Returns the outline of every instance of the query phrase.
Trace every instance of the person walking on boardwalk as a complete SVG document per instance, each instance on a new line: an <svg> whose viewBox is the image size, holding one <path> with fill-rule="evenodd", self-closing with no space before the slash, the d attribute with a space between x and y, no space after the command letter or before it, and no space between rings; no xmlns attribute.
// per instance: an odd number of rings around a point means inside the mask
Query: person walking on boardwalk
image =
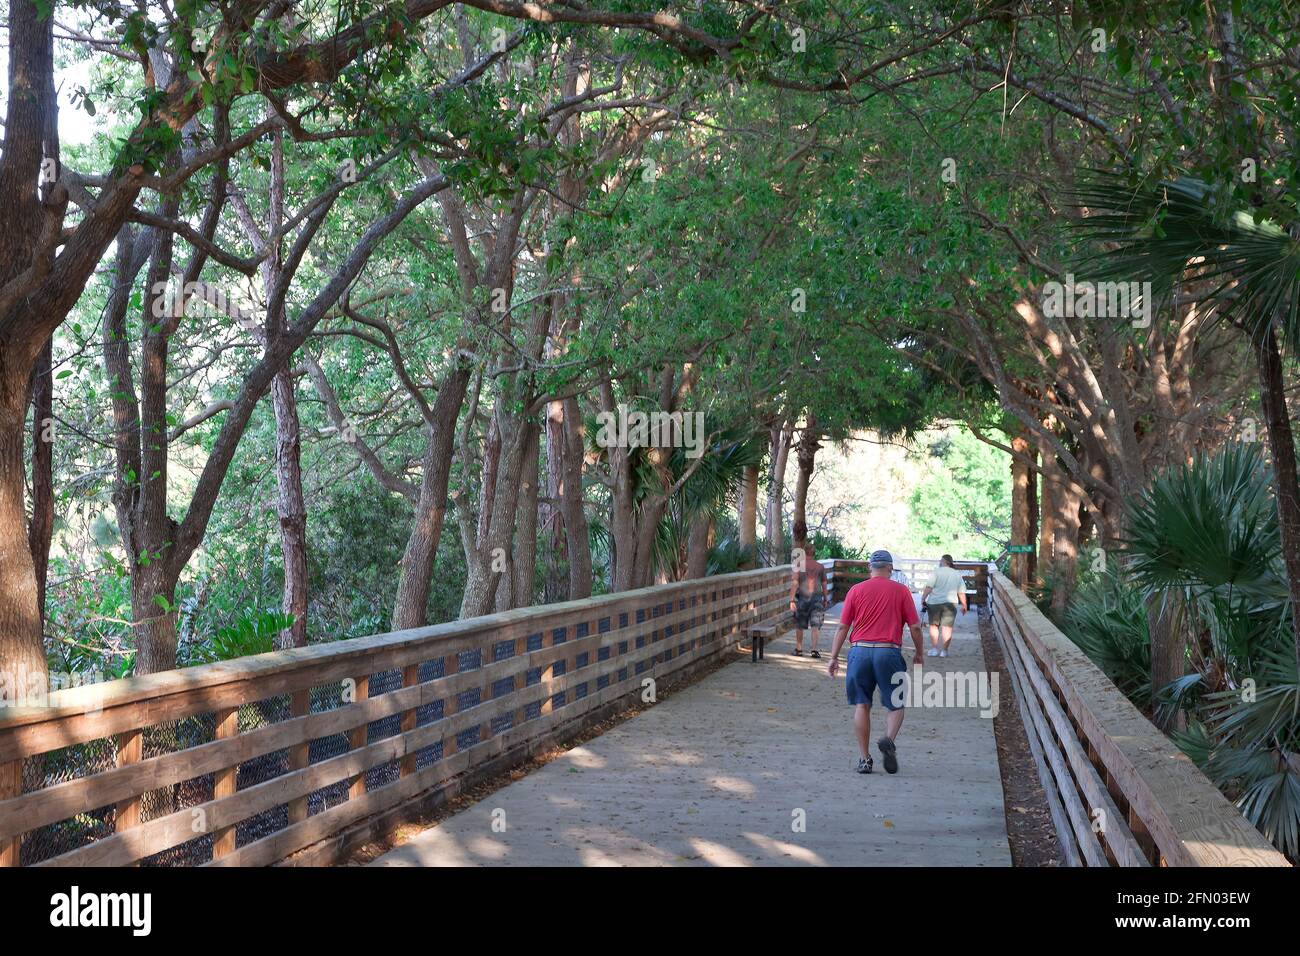
<svg viewBox="0 0 1300 956"><path fill-rule="evenodd" d="M930 582L924 589L921 597L923 605L927 607L931 646L926 656L947 658L959 604L963 615L967 613L968 609L964 578L956 569L951 555L944 554Z"/></svg>
<svg viewBox="0 0 1300 956"><path fill-rule="evenodd" d="M792 575L790 608L794 615L795 629L795 656L802 656L803 630L810 629L810 657L821 658L818 648L820 632L829 598L825 567L815 560L815 547L811 544L807 544L796 550L792 557Z"/></svg>
<svg viewBox="0 0 1300 956"><path fill-rule="evenodd" d="M860 773L872 773L870 709L876 687L880 688L881 701L887 711L886 732L877 742L887 772L894 775L898 770L896 739L904 717L904 698L907 666L902 653L902 629L906 625L910 630L915 649L913 664L922 664L922 634L915 602L909 587L891 579L893 568L892 554L885 550L876 550L870 556L870 577L848 590L833 644L828 672L832 678L838 674L840 649L848 638L849 644L845 680L848 703L854 707L854 725L861 756L856 769Z"/></svg>

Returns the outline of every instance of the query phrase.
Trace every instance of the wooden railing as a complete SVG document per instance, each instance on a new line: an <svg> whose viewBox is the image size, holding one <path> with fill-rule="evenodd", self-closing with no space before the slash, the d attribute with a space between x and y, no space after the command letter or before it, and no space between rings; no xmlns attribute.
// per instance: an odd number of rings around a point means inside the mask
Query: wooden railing
<svg viewBox="0 0 1300 956"><path fill-rule="evenodd" d="M736 644L745 627L786 614L790 568L786 565L257 656L56 692L46 707L0 711L0 788L0 857L0 865L271 864L297 853L294 862L327 862L417 811L435 806L456 789L498 772L642 699L643 694L716 660Z"/></svg>
<svg viewBox="0 0 1300 956"><path fill-rule="evenodd" d="M828 583L831 588L834 602L843 601L849 588L870 577L870 565L866 561L829 558L821 561L828 574ZM989 564L985 562L964 560L954 562L954 567L966 578L968 604L975 608L987 606ZM928 577L939 564L936 558L910 558L894 557L895 578L905 579L914 592L919 592L925 585Z"/></svg>
<svg viewBox="0 0 1300 956"><path fill-rule="evenodd" d="M1049 808L1067 863L1072 866L1288 866L1287 862L1178 748L1142 715L1114 684L1004 576L996 571L992 576L992 623L1002 651Z"/></svg>

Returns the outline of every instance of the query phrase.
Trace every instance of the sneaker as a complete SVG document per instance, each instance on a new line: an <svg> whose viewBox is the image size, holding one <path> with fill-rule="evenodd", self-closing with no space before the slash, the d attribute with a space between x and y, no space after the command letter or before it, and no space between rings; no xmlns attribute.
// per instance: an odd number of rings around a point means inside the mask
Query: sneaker
<svg viewBox="0 0 1300 956"><path fill-rule="evenodd" d="M873 765L873 760L869 757L860 758L857 765L856 772L860 774L868 774L872 773Z"/></svg>
<svg viewBox="0 0 1300 956"><path fill-rule="evenodd" d="M891 738L884 736L878 740L878 746L882 754L886 772L890 774L896 774L898 770L898 765L895 742Z"/></svg>
<svg viewBox="0 0 1300 956"><path fill-rule="evenodd" d="M926 656L930 657L934 657L939 656L939 652L934 648L930 648L927 652Z"/></svg>
<svg viewBox="0 0 1300 956"><path fill-rule="evenodd" d="M821 655L822 656L818 650L812 650L810 654L811 658L821 659Z"/></svg>
<svg viewBox="0 0 1300 956"><path fill-rule="evenodd" d="M938 652L938 656L942 658L948 658L948 653L946 649Z"/></svg>

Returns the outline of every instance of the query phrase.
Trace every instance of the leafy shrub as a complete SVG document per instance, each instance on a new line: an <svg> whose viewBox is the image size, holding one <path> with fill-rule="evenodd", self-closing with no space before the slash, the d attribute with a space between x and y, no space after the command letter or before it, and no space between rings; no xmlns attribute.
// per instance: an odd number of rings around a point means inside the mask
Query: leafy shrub
<svg viewBox="0 0 1300 956"><path fill-rule="evenodd" d="M266 611L244 617L229 626L218 628L214 635L209 638L187 646L185 655L180 663L184 666L230 660L246 656L270 652L276 649L276 636L282 631L292 626L294 622L294 617L280 612Z"/></svg>
<svg viewBox="0 0 1300 956"><path fill-rule="evenodd" d="M1161 689L1155 704L1184 710L1188 726L1171 737L1262 833L1293 860L1300 858L1300 770L1294 756L1300 748L1300 689L1271 474L1256 446L1233 444L1212 455L1198 454L1191 463L1169 469L1130 507L1126 570L1081 587L1067 616L1067 632L1135 703L1150 703L1146 598L1155 596L1176 606L1175 624L1184 637L1191 673Z"/></svg>
<svg viewBox="0 0 1300 956"><path fill-rule="evenodd" d="M1151 661L1146 608L1140 592L1116 570L1094 576L1076 592L1066 615L1065 632L1125 695L1142 708L1150 704Z"/></svg>

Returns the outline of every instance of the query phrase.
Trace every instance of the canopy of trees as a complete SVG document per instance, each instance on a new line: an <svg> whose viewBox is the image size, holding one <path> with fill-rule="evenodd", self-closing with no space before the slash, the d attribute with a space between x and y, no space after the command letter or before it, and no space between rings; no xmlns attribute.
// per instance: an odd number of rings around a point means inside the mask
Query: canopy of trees
<svg viewBox="0 0 1300 956"><path fill-rule="evenodd" d="M920 495L936 550L960 523L966 541L1035 544L1011 569L1062 613L1079 583L1080 548L1119 555L1133 533L1132 505L1164 474L1232 440L1262 444L1285 593L1278 607L1293 666L1300 645L1300 497L1289 407L1300 328L1296 195L1296 18L1287 3L829 3L515 3L504 0L240 0L232 3L15 0L9 5L0 231L0 662L9 694L53 672L149 673L195 662L652 584L784 556L810 534L807 500L819 450L864 429L902 440L934 424L962 424ZM1164 604L1146 604L1152 688L1187 674L1189 630ZM1086 283L1106 280L1135 290L1120 315ZM637 439L639 415L676 430L669 442ZM1010 482L1011 514L992 510Z"/></svg>

